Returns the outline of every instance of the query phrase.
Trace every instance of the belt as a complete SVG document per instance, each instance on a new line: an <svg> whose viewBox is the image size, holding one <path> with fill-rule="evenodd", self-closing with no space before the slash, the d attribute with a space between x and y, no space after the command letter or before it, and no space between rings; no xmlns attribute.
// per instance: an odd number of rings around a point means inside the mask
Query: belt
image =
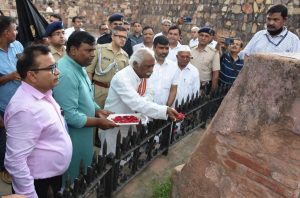
<svg viewBox="0 0 300 198"><path fill-rule="evenodd" d="M105 88L109 88L110 87L110 83L105 83L94 80L93 79L93 83L98 86Z"/></svg>

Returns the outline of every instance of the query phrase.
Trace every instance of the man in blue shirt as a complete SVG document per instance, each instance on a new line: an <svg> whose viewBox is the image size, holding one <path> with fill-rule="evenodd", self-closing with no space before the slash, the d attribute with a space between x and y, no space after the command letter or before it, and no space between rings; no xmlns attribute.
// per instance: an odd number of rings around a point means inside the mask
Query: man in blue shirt
<svg viewBox="0 0 300 198"><path fill-rule="evenodd" d="M5 109L11 98L14 94L20 84L20 77L16 70L17 55L23 52L23 47L21 43L16 40L16 33L17 35L16 25L14 21L11 17L5 16L0 16L0 61L1 59L0 68L0 116L3 117ZM4 166L4 162L6 143L6 132L4 128L0 128L0 177L3 181L7 183L11 183L11 179L7 172L5 171Z"/></svg>
<svg viewBox="0 0 300 198"><path fill-rule="evenodd" d="M221 65L220 72L220 83L230 85L232 85L235 80L236 79L244 64L244 60L239 57L238 55L240 51L241 51L243 46L243 42L240 39L236 38L235 39L231 39L228 47L228 51L224 53L221 57L220 64Z"/></svg>

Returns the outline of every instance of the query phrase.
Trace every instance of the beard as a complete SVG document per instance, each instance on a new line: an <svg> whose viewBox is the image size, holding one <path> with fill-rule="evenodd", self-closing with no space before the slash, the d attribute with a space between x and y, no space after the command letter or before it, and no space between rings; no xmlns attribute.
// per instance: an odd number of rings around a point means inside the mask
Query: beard
<svg viewBox="0 0 300 198"><path fill-rule="evenodd" d="M267 31L268 31L270 35L274 36L280 34L282 32L283 28L282 26L280 29L276 30L271 30L267 29Z"/></svg>

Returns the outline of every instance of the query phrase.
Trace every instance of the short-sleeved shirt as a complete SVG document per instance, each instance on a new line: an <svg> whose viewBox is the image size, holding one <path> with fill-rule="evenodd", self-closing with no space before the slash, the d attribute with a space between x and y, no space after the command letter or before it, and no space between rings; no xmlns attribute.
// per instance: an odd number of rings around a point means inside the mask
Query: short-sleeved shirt
<svg viewBox="0 0 300 198"><path fill-rule="evenodd" d="M210 81L211 81L212 77L212 72L220 70L220 59L219 52L215 49L212 48L208 46L206 46L203 50L199 51L198 48L194 48L191 50L191 54L193 58L192 60L191 58L191 64L192 64L198 69L200 76L200 78L201 82Z"/></svg>
<svg viewBox="0 0 300 198"><path fill-rule="evenodd" d="M235 61L234 61L230 54L231 53L225 52L221 58L221 63L220 78L220 82L226 84L233 84L239 73L243 67L244 63L243 58L242 60L239 56L238 59Z"/></svg>
<svg viewBox="0 0 300 198"><path fill-rule="evenodd" d="M163 105L166 105L170 91L171 86L174 85L178 85L179 81L180 70L179 69L176 63L166 58L164 62L161 66L160 64L156 62L154 66L153 72L148 81L153 90L152 91L153 98L155 103Z"/></svg>
<svg viewBox="0 0 300 198"><path fill-rule="evenodd" d="M4 76L16 71L17 55L23 52L23 48L22 44L18 41L15 41L11 43L10 44L7 52L0 49L0 61L1 59L0 66L0 77ZM20 86L21 82L16 80L13 80L0 85L0 111L4 112L5 109L11 98L14 94L18 87Z"/></svg>
<svg viewBox="0 0 300 198"><path fill-rule="evenodd" d="M58 62L59 59L63 57L66 53L65 47L64 49L63 47L63 52L62 53L60 52L55 48L51 45L49 45L49 50L50 48L51 53L53 56L55 60L55 62Z"/></svg>
<svg viewBox="0 0 300 198"><path fill-rule="evenodd" d="M267 30L262 30L256 33L241 53L240 53L242 57L245 55L250 56L248 55L259 53L279 53L277 52L293 53L300 52L300 41L298 37L296 35L284 28L284 29L280 34L275 36L271 36Z"/></svg>

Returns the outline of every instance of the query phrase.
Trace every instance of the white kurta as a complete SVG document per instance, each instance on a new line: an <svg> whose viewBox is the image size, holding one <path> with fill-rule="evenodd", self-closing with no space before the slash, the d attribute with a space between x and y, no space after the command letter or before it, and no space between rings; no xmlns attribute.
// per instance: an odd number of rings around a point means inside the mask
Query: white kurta
<svg viewBox="0 0 300 198"><path fill-rule="evenodd" d="M171 85L178 85L179 78L179 74L180 72L177 63L167 59L166 58L164 62L161 66L157 61L154 67L153 72L148 81L151 86L153 94L153 98L155 103L165 105L167 102L169 96Z"/></svg>
<svg viewBox="0 0 300 198"><path fill-rule="evenodd" d="M177 56L178 50L179 52L182 46L179 42L178 42L177 46L173 48L169 48L169 53L167 57L167 59L168 59L177 63L177 59L176 54Z"/></svg>
<svg viewBox="0 0 300 198"><path fill-rule="evenodd" d="M144 43L140 43L135 45L131 48L133 48L133 52L134 52L141 48L146 48L150 49L153 53L154 55L153 47L150 48L144 45Z"/></svg>
<svg viewBox="0 0 300 198"><path fill-rule="evenodd" d="M199 95L200 86L200 82L198 69L190 63L184 68L185 69L180 70L179 85L178 83L177 91L176 100L178 100L178 105L179 103L180 105L183 98L185 102L187 98L189 96L190 96L190 100L192 95L196 96L197 91Z"/></svg>
<svg viewBox="0 0 300 198"><path fill-rule="evenodd" d="M151 118L158 119L167 119L167 106L163 105L159 105L152 102L147 99L147 97L141 97L137 92L141 79L137 75L131 66L128 66L123 69L115 74L115 75L112 79L105 105L104 109L111 111L117 114L129 113L133 113L138 112L143 114ZM122 126L117 128L101 131L100 136L102 144L105 138L108 146L107 149L108 153L111 152L115 153L116 143L116 139L118 131L120 130L122 137L126 136L128 131L128 126Z"/></svg>

